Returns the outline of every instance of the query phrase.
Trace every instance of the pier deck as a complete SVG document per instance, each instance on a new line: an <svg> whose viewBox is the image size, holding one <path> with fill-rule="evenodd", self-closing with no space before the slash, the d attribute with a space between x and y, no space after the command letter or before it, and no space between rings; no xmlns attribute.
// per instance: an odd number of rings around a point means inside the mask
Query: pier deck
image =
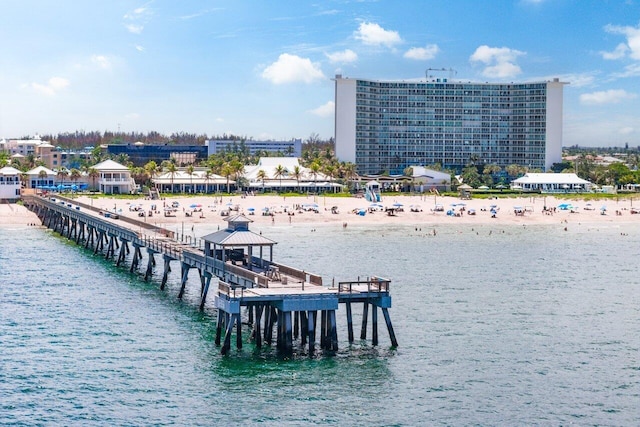
<svg viewBox="0 0 640 427"><path fill-rule="evenodd" d="M277 322L277 344L279 349L289 352L293 346L293 340L299 337L301 346L308 345L310 355L314 351L317 312L321 311L320 332L320 347L325 350L337 350L336 311L341 304L346 307L349 341L353 342L352 303L363 303L361 339L366 339L368 312L371 306L372 344L378 345L377 322L377 307L382 310L393 347L398 346L387 309L391 308L390 281L379 277L337 283L330 286L323 285L321 276L272 261L274 242L250 231L248 227L250 220L241 215L227 219L230 227L188 243L176 240L173 232L128 218L107 216L99 210L62 197L23 196L24 204L37 214L43 224L65 237L114 259L119 265L127 260L131 245L133 249L130 272L137 270L143 258L141 249L147 249L147 265L144 277L148 281L156 265L155 256L161 256L164 262L161 290L165 287L171 268L171 262L180 262L181 287L179 297L183 296L190 269L198 269L201 286L200 292L201 298L200 307L204 308L212 278L218 281L214 304L218 312L216 343L220 345L223 327L225 332L221 352L229 352L231 336L235 327L238 348L242 347L240 314L242 306L248 311L248 320L252 327L251 337L259 348L263 342L271 344L273 327Z"/></svg>

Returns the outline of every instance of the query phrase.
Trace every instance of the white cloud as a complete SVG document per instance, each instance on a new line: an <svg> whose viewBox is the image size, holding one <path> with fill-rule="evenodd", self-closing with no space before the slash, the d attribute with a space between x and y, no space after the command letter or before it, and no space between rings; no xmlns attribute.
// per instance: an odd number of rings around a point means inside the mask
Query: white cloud
<svg viewBox="0 0 640 427"><path fill-rule="evenodd" d="M355 38L363 42L364 44L378 46L382 45L387 47L391 47L402 42L402 39L397 31L387 30L384 29L379 25L375 23L368 23L364 22L360 24L358 29L354 33Z"/></svg>
<svg viewBox="0 0 640 427"><path fill-rule="evenodd" d="M604 28L607 33L624 35L627 39L626 45L622 44L625 48L623 55L629 50L629 56L633 59L640 60L640 24L638 27L624 26L608 25ZM614 53L621 49L622 49L619 44ZM607 59L619 59L617 58L604 58Z"/></svg>
<svg viewBox="0 0 640 427"><path fill-rule="evenodd" d="M440 52L439 47L435 44L431 44L424 47L415 47L411 48L403 54L404 58L418 60L429 60L434 58Z"/></svg>
<svg viewBox="0 0 640 427"><path fill-rule="evenodd" d="M615 78L620 78L635 77L640 76L640 64L636 63L637 64L633 64L627 65L624 69L624 71L618 73L614 73L611 75Z"/></svg>
<svg viewBox="0 0 640 427"><path fill-rule="evenodd" d="M59 77L52 77L46 84L42 84L34 82L27 85L36 92L48 96L54 96L60 91L69 86L70 83L67 79Z"/></svg>
<svg viewBox="0 0 640 427"><path fill-rule="evenodd" d="M633 133L634 133L634 128L632 127L627 126L620 129L619 129L618 133L622 135L629 135Z"/></svg>
<svg viewBox="0 0 640 427"><path fill-rule="evenodd" d="M335 110L335 103L332 101L328 101L328 102L312 110L307 111L319 117L329 117L333 115Z"/></svg>
<svg viewBox="0 0 640 427"><path fill-rule="evenodd" d="M135 120L140 118L140 114L138 113L130 113L125 116L126 119Z"/></svg>
<svg viewBox="0 0 640 427"><path fill-rule="evenodd" d="M592 105L611 104L618 103L624 100L633 99L637 97L637 95L632 93L627 92L621 89L613 89L611 90L594 92L580 95L580 102L587 105Z"/></svg>
<svg viewBox="0 0 640 427"><path fill-rule="evenodd" d="M619 59L624 58L624 57L629 49L627 45L624 43L620 43L612 52L600 51L600 53L605 60L615 60Z"/></svg>
<svg viewBox="0 0 640 427"><path fill-rule="evenodd" d="M100 55L92 55L90 61L95 65L103 69L110 69L111 67L111 62L106 56Z"/></svg>
<svg viewBox="0 0 640 427"><path fill-rule="evenodd" d="M133 33L134 34L141 34L144 28L144 25L130 24L125 25L125 26L129 32Z"/></svg>
<svg viewBox="0 0 640 427"><path fill-rule="evenodd" d="M123 18L129 23L125 23L125 28L130 32L134 34L141 34L144 28L144 25L150 21L152 14L152 10L146 6L151 2L146 5L137 8L130 12L126 13Z"/></svg>
<svg viewBox="0 0 640 427"><path fill-rule="evenodd" d="M325 54L331 63L349 63L357 61L358 55L353 51L349 49L339 52L329 53L325 53Z"/></svg>
<svg viewBox="0 0 640 427"><path fill-rule="evenodd" d="M309 83L320 80L326 79L318 64L312 63L310 59L306 58L302 58L298 56L284 53L280 55L277 61L266 67L261 76L275 84L281 84L298 82Z"/></svg>
<svg viewBox="0 0 640 427"><path fill-rule="evenodd" d="M135 45L135 49L140 52L143 52L145 50L143 46L139 45Z"/></svg>
<svg viewBox="0 0 640 427"><path fill-rule="evenodd" d="M522 72L521 68L517 65L516 61L519 56L525 55L525 53L517 50L505 47L498 48L496 47L490 47L486 45L482 45L477 48L470 58L470 62L479 62L485 64L486 66L482 73L485 77L494 78L506 78L518 76Z"/></svg>

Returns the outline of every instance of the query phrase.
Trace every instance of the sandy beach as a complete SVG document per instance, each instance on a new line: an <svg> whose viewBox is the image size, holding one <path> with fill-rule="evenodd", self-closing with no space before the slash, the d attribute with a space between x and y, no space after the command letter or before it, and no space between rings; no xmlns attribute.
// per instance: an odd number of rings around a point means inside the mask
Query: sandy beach
<svg viewBox="0 0 640 427"><path fill-rule="evenodd" d="M228 197L199 196L189 197L167 197L162 200L148 200L143 197L133 200L128 200L105 197L94 199L87 196L74 197L80 202L105 211L116 210L118 214L163 227L174 228L176 224L225 224L223 212L233 214L242 213L259 225L308 224L350 226L378 224L382 226L392 224L424 226L447 224L498 224L502 225L539 224L567 224L572 223L601 224L614 223L619 224L640 222L640 215L631 214L632 200L622 198L618 201L596 202L589 203L579 199L569 200L548 196L462 200L456 197L430 195L426 196L385 196L376 206L362 198L348 197L303 196L293 197L251 195ZM0 204L0 225L28 225L39 222L35 215L19 204ZM165 216L165 210L176 204L169 216ZM563 210L558 207L566 203L573 208ZM600 209L606 205L605 215ZM544 211L545 206L551 210ZM392 215L387 211L393 209ZM444 210L436 210L436 206Z"/></svg>
<svg viewBox="0 0 640 427"><path fill-rule="evenodd" d="M409 225L467 224L514 224L623 223L640 222L640 215L631 214L632 201L628 199L604 202L586 202L582 200L557 199L551 196L462 200L458 197L436 196L386 196L376 206L362 198L348 197L299 196L293 197L251 195L228 197L199 196L191 197L167 197L162 200L127 200L108 198L91 199L85 196L78 197L78 201L105 210L117 210L118 214L170 228L179 223L210 223L225 224L223 214L231 209L230 214L243 213L257 225L310 224L335 224L341 226L404 224ZM170 216L164 216L165 209L177 204ZM559 209L562 204L571 205L569 209ZM606 206L606 212L602 212L602 206ZM436 210L436 206L444 210Z"/></svg>

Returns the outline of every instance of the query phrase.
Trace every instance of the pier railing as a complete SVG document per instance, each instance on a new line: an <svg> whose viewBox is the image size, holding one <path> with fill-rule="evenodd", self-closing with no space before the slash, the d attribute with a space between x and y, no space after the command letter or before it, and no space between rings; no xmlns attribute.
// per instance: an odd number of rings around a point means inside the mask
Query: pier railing
<svg viewBox="0 0 640 427"><path fill-rule="evenodd" d="M348 281L338 283L338 293L345 293L362 292L365 285L368 293L383 292L388 293L391 280L374 276L366 280Z"/></svg>

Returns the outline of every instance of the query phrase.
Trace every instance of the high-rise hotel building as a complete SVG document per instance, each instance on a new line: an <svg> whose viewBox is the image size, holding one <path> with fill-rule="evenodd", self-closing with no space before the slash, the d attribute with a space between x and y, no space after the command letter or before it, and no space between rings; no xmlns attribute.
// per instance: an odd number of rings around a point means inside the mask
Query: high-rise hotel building
<svg viewBox="0 0 640 427"><path fill-rule="evenodd" d="M431 79L420 81L386 81L344 78L340 75L335 76L335 134L336 154L339 160L356 163L359 174L402 174L405 168L417 165L421 166L437 164L459 171L471 162L475 164L496 164L503 167L513 164L546 170L554 163L561 162L563 113L563 83L558 80L524 83L480 83L453 81L445 79Z"/></svg>

